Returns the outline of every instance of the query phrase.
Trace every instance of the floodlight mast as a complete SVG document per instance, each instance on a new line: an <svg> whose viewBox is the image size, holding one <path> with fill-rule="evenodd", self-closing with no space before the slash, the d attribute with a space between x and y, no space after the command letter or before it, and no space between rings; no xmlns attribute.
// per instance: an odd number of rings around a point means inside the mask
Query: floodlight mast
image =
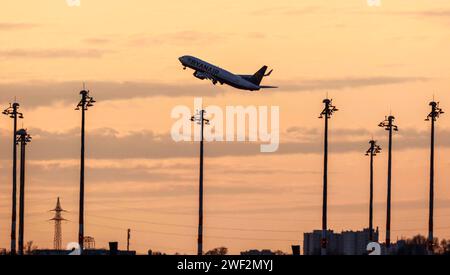
<svg viewBox="0 0 450 275"><path fill-rule="evenodd" d="M12 104L1 113L8 116L13 119L13 147L12 182L12 203L11 236L11 245L10 250L11 255L16 255L16 226L17 220L16 222L17 216L17 146L16 141L17 123L17 119L23 119L23 114L18 111L20 104L15 102Z"/></svg>
<svg viewBox="0 0 450 275"><path fill-rule="evenodd" d="M81 99L77 106L74 110L81 110L82 115L81 124L81 145L80 168L80 187L79 210L79 229L78 240L81 251L83 251L84 245L84 190L85 158L85 113L89 107L93 107L96 101L89 94L88 90L83 89L80 93Z"/></svg>
<svg viewBox="0 0 450 275"><path fill-rule="evenodd" d="M365 156L370 156L370 186L369 207L369 241L373 242L373 177L373 160L376 155L381 152L381 148L374 139L369 141L370 147L366 152Z"/></svg>
<svg viewBox="0 0 450 275"><path fill-rule="evenodd" d="M386 247L389 248L391 243L390 235L391 223L391 190L392 168L392 137L393 131L398 131L398 127L393 124L395 117L391 115L386 117L384 121L380 122L378 126L383 128L389 132L389 136L388 159L388 165L387 188L387 205L386 226Z"/></svg>
<svg viewBox="0 0 450 275"><path fill-rule="evenodd" d="M429 219L427 247L429 254L433 254L434 250L434 206L434 158L435 136L435 123L437 119L440 115L444 113L442 109L439 106L439 102L432 101L428 104L431 106L431 111L428 115L425 121L431 121L431 131L430 154L430 180L429 203Z"/></svg>
<svg viewBox="0 0 450 275"><path fill-rule="evenodd" d="M31 142L31 137L25 129L21 129L16 132L17 136L16 142L20 145L21 149L20 151L21 155L20 160L20 180L19 203L19 227L18 248L18 255L24 255L24 224L25 202L25 151L27 143Z"/></svg>
<svg viewBox="0 0 450 275"><path fill-rule="evenodd" d="M321 255L327 255L327 187L328 181L327 183L328 165L328 120L330 119L334 112L339 111L336 107L332 105L332 100L327 98L323 100L325 107L320 114L319 118L324 118L325 123L324 138L324 158L323 181L323 197L322 220Z"/></svg>
<svg viewBox="0 0 450 275"><path fill-rule="evenodd" d="M204 136L204 124L209 125L209 120L204 118L206 111L202 109L203 110L197 111L196 115L191 117L191 121L200 125L200 157L199 180L199 219L198 226L197 255L203 255L203 160L204 150L203 146Z"/></svg>

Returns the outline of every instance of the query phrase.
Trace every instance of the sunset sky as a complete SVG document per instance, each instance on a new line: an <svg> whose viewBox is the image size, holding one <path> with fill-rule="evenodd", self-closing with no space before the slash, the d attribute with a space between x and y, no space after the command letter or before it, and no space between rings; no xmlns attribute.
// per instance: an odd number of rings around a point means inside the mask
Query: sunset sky
<svg viewBox="0 0 450 275"><path fill-rule="evenodd" d="M428 104L434 97L445 111L450 111L450 2L446 0L381 0L381 7L370 7L366 0L333 0L159 1L137 0L131 1L81 0L80 7L69 7L65 0L2 1L0 11L0 105L6 108L16 97L26 118L18 124L34 137L27 150L25 241L33 240L39 248L53 248L53 224L49 221L58 196L67 212L62 215L70 221L63 223L63 246L77 240L79 183L80 113L74 110L84 81L97 103L87 114L85 235L94 237L98 248L107 246L109 241L119 241L119 248L125 249L127 227L132 229L131 248L145 254L148 249L170 253L196 254L198 199L198 143L174 143L170 136L172 108L178 105L193 107L195 97L202 97L205 106L280 106L280 149L274 153L259 153L259 143L206 143L205 148L205 223L204 250L226 245L233 254L252 248L289 251L292 244L303 244L303 232L321 228L323 120L317 119L327 93L339 109L330 122L329 197L329 227L334 230L359 230L368 226L369 160L364 154L373 135L384 149L375 162L375 223L384 239L386 214L387 132L376 126L391 112L400 131L394 135L392 201L392 239L428 233L429 123L424 121L430 110ZM263 80L263 85L278 85L280 89L246 92L196 79L190 70L184 71L177 58L183 55L193 55L238 74L252 74L265 64L274 69L273 75ZM437 123L435 236L450 239L450 116L444 114ZM0 120L0 248L10 248L12 120L3 115Z"/></svg>

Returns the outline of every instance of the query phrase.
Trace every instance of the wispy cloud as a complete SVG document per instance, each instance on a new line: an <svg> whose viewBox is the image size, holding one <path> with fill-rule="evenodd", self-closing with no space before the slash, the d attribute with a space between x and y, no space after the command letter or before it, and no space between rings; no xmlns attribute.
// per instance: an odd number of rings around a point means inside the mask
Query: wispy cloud
<svg viewBox="0 0 450 275"><path fill-rule="evenodd" d="M0 22L0 31L5 31L18 30L22 30L34 28L38 26L37 24L27 23L14 23Z"/></svg>
<svg viewBox="0 0 450 275"><path fill-rule="evenodd" d="M278 7L266 8L262 8L256 9L250 12L250 15L260 16L277 15L297 16L300 15L314 14L320 11L322 11L325 9L323 7L315 6L300 7L284 6L280 6Z"/></svg>
<svg viewBox="0 0 450 275"><path fill-rule="evenodd" d="M218 33L202 32L190 30L184 30L186 31L172 32L174 33L152 34L145 34L135 35L130 38L129 43L134 46L144 46L154 44L158 45L163 44L180 45L193 44L212 43L220 41L224 41L228 35L223 33L219 34Z"/></svg>
<svg viewBox="0 0 450 275"><path fill-rule="evenodd" d="M429 78L421 77L397 77L379 76L377 77L352 77L344 78L328 79L324 79L302 80L300 78L297 82L298 84L288 81L279 83L280 87L279 91L289 91L293 92L300 91L333 90L339 90L349 88L354 88L375 86L388 85L398 84L412 82L418 82L427 81Z"/></svg>
<svg viewBox="0 0 450 275"><path fill-rule="evenodd" d="M442 10L431 10L418 13L420 15L434 17L448 17L450 20L450 9L446 9Z"/></svg>
<svg viewBox="0 0 450 275"><path fill-rule="evenodd" d="M87 81L89 89L93 91L93 94L98 101L130 99L135 98L144 98L160 96L167 97L177 97L188 96L192 97L199 96L205 97L210 96L215 96L224 92L224 90L217 86L214 92L212 92L209 85L200 82L196 85L155 83L149 82L129 82ZM25 106L34 107L52 104L59 102L65 104L72 104L79 99L78 92L83 81L77 82L73 81L67 82L45 82L31 81L33 82L9 83L0 83L0 102L8 102L16 97Z"/></svg>
<svg viewBox="0 0 450 275"><path fill-rule="evenodd" d="M198 84L174 84L130 81L126 82L96 81L88 81L90 90L95 91L95 96L99 101L110 100L118 100L136 98L146 98L159 96L166 97L177 97L190 96L213 97L224 94L225 88L218 86L214 87L214 91L210 90L213 84L197 81ZM68 103L72 104L77 100L80 87L82 82L68 81L70 82L51 82L32 81L30 82L0 83L0 102L7 102L16 97L24 104L30 107L33 107L52 104L56 102ZM427 78L419 77L391 77L353 78L349 78L296 80L290 80L277 82L281 88L272 90L270 94L280 92L297 92L331 90L338 90L374 86L400 84L410 82L427 81Z"/></svg>
<svg viewBox="0 0 450 275"><path fill-rule="evenodd" d="M97 45L101 45L104 44L111 43L111 39L98 37L90 37L92 38L87 38L82 41L89 44Z"/></svg>
<svg viewBox="0 0 450 275"><path fill-rule="evenodd" d="M159 159L182 158L195 158L198 154L198 144L194 142L174 142L169 133L163 134L156 134L151 131L144 131L121 134L112 129L105 128L89 131L88 136L88 157L94 159ZM31 160L77 159L79 154L79 129L57 133L33 128L28 130L34 137L29 154ZM322 154L322 145L321 132L313 129L305 128L289 129L282 135L279 150L272 154ZM335 153L364 152L368 146L368 132L364 129L336 129L331 132L334 138L330 142L330 151ZM240 156L250 156L261 155L259 143L255 142L208 142L206 145L208 149L205 154L209 157ZM429 148L429 132L408 128L397 133L395 140L395 150L404 150L422 148ZM442 129L437 132L438 140L438 146L450 148L450 129ZM377 135L382 146L386 144L386 136L383 129L379 129ZM8 137L3 133L2 137L5 141ZM7 149L4 144L0 148Z"/></svg>
<svg viewBox="0 0 450 275"><path fill-rule="evenodd" d="M12 49L8 50L0 50L0 59L21 58L38 58L49 59L54 58L58 59L65 58L101 58L105 52L100 50L94 49L79 50L69 49Z"/></svg>

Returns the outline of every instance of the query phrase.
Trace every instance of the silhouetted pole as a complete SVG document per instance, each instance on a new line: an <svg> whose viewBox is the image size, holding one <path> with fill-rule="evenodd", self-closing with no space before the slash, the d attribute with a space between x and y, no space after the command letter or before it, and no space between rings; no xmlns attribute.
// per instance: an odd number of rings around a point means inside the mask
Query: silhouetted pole
<svg viewBox="0 0 450 275"><path fill-rule="evenodd" d="M8 108L3 111L3 114L8 116L13 119L13 160L12 165L13 169L12 178L12 210L11 233L11 255L16 255L16 235L17 201L16 203L17 197L17 144L16 138L17 126L17 118L23 118L23 114L19 112L18 113L19 103L15 103L11 104Z"/></svg>
<svg viewBox="0 0 450 275"><path fill-rule="evenodd" d="M81 252L84 247L84 185L85 151L85 113L88 109L88 107L92 107L95 102L93 98L89 96L89 91L83 89L80 93L81 97L82 97L75 110L81 110L82 115L81 128L81 146L80 169L80 188L79 211L79 228L78 241L80 246Z"/></svg>
<svg viewBox="0 0 450 275"><path fill-rule="evenodd" d="M371 140L370 142L369 140L370 147L367 151L365 155L370 156L370 188L369 207L369 241L372 242L373 240L373 160L376 155L381 152L381 146L377 145L375 140Z"/></svg>
<svg viewBox="0 0 450 275"><path fill-rule="evenodd" d="M205 110L199 110L197 114L191 117L191 121L192 121L200 125L200 153L199 188L199 213L198 236L198 244L197 255L203 255L203 152L204 128L204 124L209 124L209 120L205 119L204 116L206 112Z"/></svg>
<svg viewBox="0 0 450 275"><path fill-rule="evenodd" d="M431 121L431 131L430 154L430 182L429 205L429 223L428 238L427 247L430 254L433 253L433 241L434 237L433 234L434 198L434 154L435 132L435 122L440 115L444 113L440 107L439 109L439 103L433 101L429 104L431 107L431 111L427 117L425 121Z"/></svg>
<svg viewBox="0 0 450 275"><path fill-rule="evenodd" d="M325 107L318 118L324 118L325 123L324 138L324 159L323 182L323 198L322 221L322 229L321 250L321 255L327 255L327 183L328 161L328 121L333 113L339 109L332 105L332 100L328 99L324 99L323 102L325 105Z"/></svg>
<svg viewBox="0 0 450 275"><path fill-rule="evenodd" d="M131 231L131 229L128 229L127 232L127 251L129 251L130 245Z"/></svg>
<svg viewBox="0 0 450 275"><path fill-rule="evenodd" d="M17 131L17 142L20 143L21 148L20 169L20 181L19 204L19 227L18 250L18 255L24 255L24 223L25 201L25 154L26 144L31 141L31 137L24 128Z"/></svg>
<svg viewBox="0 0 450 275"><path fill-rule="evenodd" d="M389 117L385 118L385 120L380 123L379 127L385 128L385 130L389 131L389 137L388 160L388 166L387 189L387 207L386 230L386 247L389 248L390 246L390 239L391 217L391 178L392 172L391 174L392 168L392 138L393 130L398 132L398 127L393 124L395 117L391 115Z"/></svg>

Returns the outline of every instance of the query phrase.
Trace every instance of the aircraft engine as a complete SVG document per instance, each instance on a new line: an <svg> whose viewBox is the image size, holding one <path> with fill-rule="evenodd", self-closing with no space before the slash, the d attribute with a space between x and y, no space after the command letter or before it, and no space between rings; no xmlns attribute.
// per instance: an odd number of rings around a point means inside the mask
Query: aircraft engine
<svg viewBox="0 0 450 275"><path fill-rule="evenodd" d="M207 75L201 72L195 71L193 75L197 78L203 80L207 78Z"/></svg>

